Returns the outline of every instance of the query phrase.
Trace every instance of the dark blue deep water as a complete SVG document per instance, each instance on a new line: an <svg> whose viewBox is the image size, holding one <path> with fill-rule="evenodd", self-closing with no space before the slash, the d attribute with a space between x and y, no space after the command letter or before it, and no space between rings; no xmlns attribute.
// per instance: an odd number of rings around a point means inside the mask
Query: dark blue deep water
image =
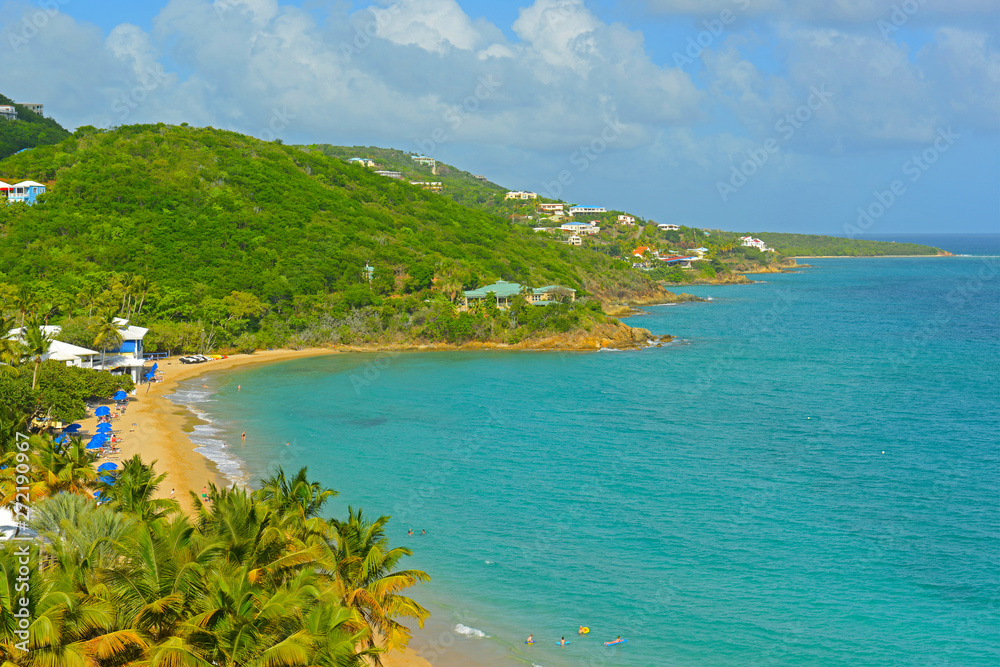
<svg viewBox="0 0 1000 667"><path fill-rule="evenodd" d="M809 259L813 267L748 286L690 288L712 302L650 308L628 323L679 337L669 346L636 352L562 353L426 353L332 356L254 367L210 378L207 396L196 381L175 397L209 415L214 429L199 435L211 455L213 437L237 443L244 428L249 442L228 448L253 479L279 464L290 470L308 464L311 474L340 491L330 511L342 515L349 504L392 516L391 538L416 550L410 564L432 573L434 581L413 593L436 613L413 643L437 665L1000 665L1000 266L997 258ZM601 643L620 635L629 643L609 649ZM591 627L588 637L575 636L580 624ZM540 641L532 647L522 642L530 632ZM555 645L563 634L573 642L563 649Z"/></svg>

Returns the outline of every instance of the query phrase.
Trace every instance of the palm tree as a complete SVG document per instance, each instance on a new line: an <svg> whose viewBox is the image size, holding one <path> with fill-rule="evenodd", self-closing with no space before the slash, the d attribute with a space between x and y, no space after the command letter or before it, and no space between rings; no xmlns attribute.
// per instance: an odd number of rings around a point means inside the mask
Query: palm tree
<svg viewBox="0 0 1000 667"><path fill-rule="evenodd" d="M4 365L12 367L16 366L20 363L22 356L22 348L17 336L10 337L8 332L14 329L14 320L6 318L0 312L0 365Z"/></svg>
<svg viewBox="0 0 1000 667"><path fill-rule="evenodd" d="M260 480L261 487L256 494L280 513L292 512L302 520L318 516L324 504L338 494L335 490L323 488L318 482L308 482L307 467L302 467L291 480L287 480L283 469L278 467L276 473L268 478Z"/></svg>
<svg viewBox="0 0 1000 667"><path fill-rule="evenodd" d="M131 514L144 522L153 522L165 519L181 510L176 500L152 498L167 474L156 475L154 468L156 460L148 465L142 462L140 455L137 454L124 463L120 471L112 474L115 482L99 486L103 495L110 499L113 506L120 511Z"/></svg>
<svg viewBox="0 0 1000 667"><path fill-rule="evenodd" d="M29 357L34 357L34 368L31 387L33 391L37 385L38 370L42 362L42 357L48 353L52 340L50 336L46 333L41 322L36 318L33 317L26 328L22 328L22 344Z"/></svg>
<svg viewBox="0 0 1000 667"><path fill-rule="evenodd" d="M101 365L103 370L104 368L106 351L109 344L116 349L120 347L123 340L114 312L109 310L103 315L99 317L94 329L94 345L100 345L102 349Z"/></svg>
<svg viewBox="0 0 1000 667"><path fill-rule="evenodd" d="M18 290L14 298L14 303L20 314L20 319L19 328L23 329L27 313L36 309L37 305L30 289L26 286L22 285Z"/></svg>
<svg viewBox="0 0 1000 667"><path fill-rule="evenodd" d="M31 449L33 461L32 465L37 468L34 476L45 485L45 496L49 496L62 492L89 496L98 485L96 471L94 467L95 455L85 448L81 440L77 438L72 439L70 443L60 448L49 437L40 437L36 440L32 438L33 445Z"/></svg>
<svg viewBox="0 0 1000 667"><path fill-rule="evenodd" d="M429 581L430 577L425 572L417 570L392 571L403 557L412 555L412 551L401 547L391 548L383 530L390 517L382 516L374 521L367 521L361 512L349 507L349 519L345 522L334 520L330 522L336 533L334 543L329 543L336 566L336 585L343 605L356 612L360 624L354 629L371 631L366 643L369 648L376 647L375 635L382 638L382 650L389 651L405 648L410 636L409 629L396 620L403 617L416 618L421 628L429 612L413 600L399 592L421 581ZM377 665L382 663L377 655L372 658Z"/></svg>

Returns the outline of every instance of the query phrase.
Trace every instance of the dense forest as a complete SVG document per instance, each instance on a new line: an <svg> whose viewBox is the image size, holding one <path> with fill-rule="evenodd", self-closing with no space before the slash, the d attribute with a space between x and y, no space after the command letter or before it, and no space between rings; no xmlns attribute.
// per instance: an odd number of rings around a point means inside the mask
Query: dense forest
<svg viewBox="0 0 1000 667"><path fill-rule="evenodd" d="M389 337L460 341L491 333L518 340L534 331L563 330L568 323L604 321L603 314L583 299L513 323L507 314L481 313L504 326L467 326L455 309L462 291L501 279L535 286L559 284L602 299L627 299L630 293L662 291L652 280L604 254L556 243L486 211L472 209L408 183L386 178L311 149L264 142L231 132L157 125L103 131L85 126L59 145L40 147L0 161L0 178L28 178L51 183L38 205L0 207L0 297L9 313L25 309L24 300L41 307L47 319L83 329L74 318L93 318L111 309L154 329L150 349L192 350L230 344L246 349L300 342L363 342ZM528 323L535 329L517 332Z"/></svg>
<svg viewBox="0 0 1000 667"><path fill-rule="evenodd" d="M13 105L17 112L18 119L13 121L0 118L0 159L4 158L24 149L44 145L56 144L72 135L52 119L41 116L4 96L0 94L0 105Z"/></svg>

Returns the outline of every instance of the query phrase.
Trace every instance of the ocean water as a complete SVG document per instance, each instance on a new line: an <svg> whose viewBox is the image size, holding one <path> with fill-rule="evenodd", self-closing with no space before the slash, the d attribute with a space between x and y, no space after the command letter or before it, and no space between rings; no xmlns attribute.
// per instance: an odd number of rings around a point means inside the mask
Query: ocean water
<svg viewBox="0 0 1000 667"><path fill-rule="evenodd" d="M344 515L348 504L391 516L390 537L416 552L406 565L429 571L434 580L412 592L435 613L412 644L436 665L997 665L1000 661L1000 269L997 257L899 259L817 259L799 273L771 275L757 285L688 288L711 302L649 308L628 323L679 336L675 344L639 351L588 353L426 353L339 355L251 367L189 383L177 396L211 422L201 444L209 454L221 452L237 474L256 479L278 464L291 471L301 466L341 493L330 505L331 514ZM618 647L602 645L620 635L629 641Z"/></svg>

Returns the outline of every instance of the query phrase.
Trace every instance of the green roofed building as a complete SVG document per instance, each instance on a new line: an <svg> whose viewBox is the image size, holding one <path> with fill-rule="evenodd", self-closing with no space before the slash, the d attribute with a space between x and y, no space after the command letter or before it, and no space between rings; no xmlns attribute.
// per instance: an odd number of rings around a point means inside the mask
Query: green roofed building
<svg viewBox="0 0 1000 667"><path fill-rule="evenodd" d="M546 305L550 303L557 303L564 300L575 301L576 290L558 285L550 285L538 288L534 288L501 280L493 284L464 292L464 304L466 308L472 303L485 299L492 295L498 308L505 309L518 294L524 293L526 299L529 304L540 305Z"/></svg>

